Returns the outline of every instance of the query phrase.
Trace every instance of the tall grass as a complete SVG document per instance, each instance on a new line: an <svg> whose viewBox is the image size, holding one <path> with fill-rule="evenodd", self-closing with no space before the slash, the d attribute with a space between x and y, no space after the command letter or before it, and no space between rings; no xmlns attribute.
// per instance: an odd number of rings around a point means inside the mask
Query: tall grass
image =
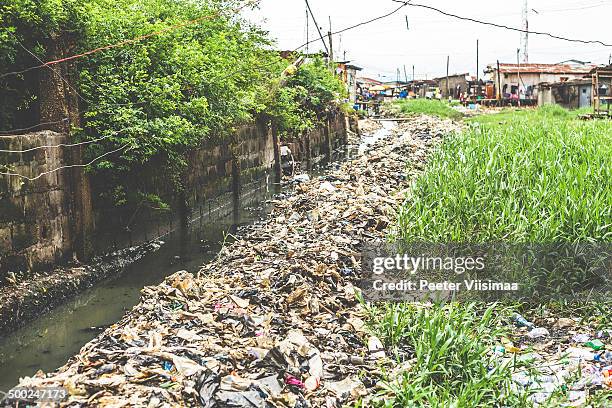
<svg viewBox="0 0 612 408"><path fill-rule="evenodd" d="M494 359L491 352L496 339L503 335L502 320L504 309L497 311L492 307L479 311L473 304L426 307L412 304L389 304L369 309L374 323L372 328L388 349L402 349L396 358L408 357L411 363L405 371L386 376L386 389L383 393L387 406L407 407L412 406L446 407L453 406L459 407L513 405L521 405L521 397L510 393L511 373L509 367Z"/></svg>
<svg viewBox="0 0 612 408"><path fill-rule="evenodd" d="M554 106L531 110L506 110L499 114L468 119L471 129L465 133L448 137L429 161L426 171L416 181L399 212L395 233L400 240L441 243L450 242L574 242L595 241L612 242L612 121L579 121L576 114ZM389 349L397 352L396 359L410 358L412 365L402 372L387 373L384 407L417 407L530 406L527 393L511 389L511 367L496 364L489 352L503 333L501 325L506 310L497 305L481 311L472 305L435 305L428 307L406 304L385 304L369 308L371 327ZM609 398L609 393L589 397L593 403L600 398Z"/></svg>
<svg viewBox="0 0 612 408"><path fill-rule="evenodd" d="M579 121L569 112L557 107L546 107L534 111L512 112L475 119L472 130L465 133L449 137L430 161L426 173L417 180L398 217L398 236L407 241L417 240L436 242L484 242L488 241L545 242L612 241L612 121Z"/></svg>
<svg viewBox="0 0 612 408"><path fill-rule="evenodd" d="M442 118L449 118L457 120L462 118L462 114L456 110L451 108L448 103L439 100L417 99L408 99L404 100L399 100L392 102L392 105L391 109L399 114L423 114L435 116Z"/></svg>

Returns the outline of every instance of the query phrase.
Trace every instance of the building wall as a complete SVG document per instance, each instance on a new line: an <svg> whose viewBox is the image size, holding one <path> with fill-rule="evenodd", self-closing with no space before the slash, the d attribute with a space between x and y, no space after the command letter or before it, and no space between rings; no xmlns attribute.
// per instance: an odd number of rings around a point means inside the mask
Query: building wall
<svg viewBox="0 0 612 408"><path fill-rule="evenodd" d="M69 256L71 251L70 227L69 188L68 170L65 169L49 173L32 182L15 176L0 175L0 278L3 271L12 270L37 269L61 260ZM0 153L0 171L15 173L32 178L42 173L56 169L66 164L63 148L44 148L25 153ZM17 136L0 137L0 150L22 151L47 145L58 145L66 142L66 135L48 131L44 131Z"/></svg>
<svg viewBox="0 0 612 408"><path fill-rule="evenodd" d="M538 92L538 105L541 106L549 104L556 104L568 109L576 109L584 107L589 107L591 104L591 85L585 84L559 84L555 85L540 86Z"/></svg>
<svg viewBox="0 0 612 408"><path fill-rule="evenodd" d="M468 84L466 79L464 75L459 76L450 76L448 81L450 86L450 90L452 98L459 99L460 95L457 91L457 86L460 86L461 88L460 92L467 92L468 88ZM448 94L446 82L447 82L445 77L438 80L438 86L441 92L444 99L448 98Z"/></svg>
<svg viewBox="0 0 612 408"><path fill-rule="evenodd" d="M555 83L562 82L562 80L574 80L583 78L584 74L575 74L529 73L520 73L520 89L524 91L531 86L533 90L533 98L538 99L538 90L537 88L538 84L546 82L551 83ZM504 93L511 93L512 86L517 86L519 83L519 77L518 73L502 73L501 78L501 83L502 97ZM494 78L494 82L497 87L497 71L495 71ZM506 91L503 90L506 85Z"/></svg>
<svg viewBox="0 0 612 408"><path fill-rule="evenodd" d="M349 101L352 103L356 101L357 97L357 77L356 79L357 71L354 69L349 69L351 68L347 69L347 81L346 81L349 94Z"/></svg>

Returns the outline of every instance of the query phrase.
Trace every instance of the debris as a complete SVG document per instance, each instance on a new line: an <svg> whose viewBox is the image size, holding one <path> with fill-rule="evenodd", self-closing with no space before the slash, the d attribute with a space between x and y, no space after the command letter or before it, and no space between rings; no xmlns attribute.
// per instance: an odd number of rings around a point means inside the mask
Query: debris
<svg viewBox="0 0 612 408"><path fill-rule="evenodd" d="M368 338L363 322L364 313L355 295L353 280L360 271L359 255L364 242L384 238L386 228L404 198L401 189L407 187L420 170L405 174L408 168L422 169L427 155L441 140L441 135L460 128L458 124L433 118L420 117L400 125L385 138L371 143L366 151L320 178L310 180L302 176L292 193L273 202L274 208L266 221L238 229L236 240L224 246L215 260L204 266L197 275L180 270L158 285L143 288L140 302L116 324L110 326L82 348L80 354L56 372L23 378L20 385L35 386L65 386L70 393L66 406L155 406L312 407L349 405L374 390L375 382L360 380L362 374L378 372L380 364L391 364L379 339ZM419 166L405 166L408 159Z"/></svg>
<svg viewBox="0 0 612 408"><path fill-rule="evenodd" d="M320 185L320 189L328 192L332 192L336 191L336 187L328 181L323 181Z"/></svg>
<svg viewBox="0 0 612 408"><path fill-rule="evenodd" d="M604 348L605 347L604 343L597 339L593 340L591 340L585 343L585 346L589 347L594 350L600 350Z"/></svg>
<svg viewBox="0 0 612 408"><path fill-rule="evenodd" d="M385 357L385 354L384 347L381 341L375 336L371 336L368 340L368 349L372 358L376 359L380 359Z"/></svg>
<svg viewBox="0 0 612 408"><path fill-rule="evenodd" d="M292 182L297 183L304 183L310 181L310 176L307 174L300 174L298 175L297 175L292 178Z"/></svg>
<svg viewBox="0 0 612 408"><path fill-rule="evenodd" d="M519 327L526 327L530 329L534 328L534 324L525 319L521 314L515 313L513 316L513 320L515 324Z"/></svg>
<svg viewBox="0 0 612 408"><path fill-rule="evenodd" d="M575 326L576 322L573 319L569 318L559 318L557 321L555 326L558 328L567 328Z"/></svg>
<svg viewBox="0 0 612 408"><path fill-rule="evenodd" d="M580 344L585 343L589 341L591 337L589 334L581 333L577 333L579 334L575 334L572 338L572 341Z"/></svg>
<svg viewBox="0 0 612 408"><path fill-rule="evenodd" d="M535 339L540 338L546 337L550 335L548 329L540 327L536 328L534 328L527 334L529 338Z"/></svg>
<svg viewBox="0 0 612 408"><path fill-rule="evenodd" d="M350 399L356 399L363 396L367 395L367 391L363 383L359 379L353 378L347 378L341 381L329 383L326 387L342 402L346 401Z"/></svg>

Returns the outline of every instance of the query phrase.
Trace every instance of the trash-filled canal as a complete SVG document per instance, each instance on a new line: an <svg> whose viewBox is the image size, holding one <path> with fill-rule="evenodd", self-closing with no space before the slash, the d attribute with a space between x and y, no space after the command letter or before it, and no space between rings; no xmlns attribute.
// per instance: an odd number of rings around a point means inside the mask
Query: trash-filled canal
<svg viewBox="0 0 612 408"><path fill-rule="evenodd" d="M215 256L226 236L238 226L255 222L267 214L269 207L266 201L273 197L273 187L270 177L246 187L237 215L233 213L231 200L226 205L230 212L222 210L191 223L186 236L175 231L162 239L164 243L161 247L130 266L117 278L103 282L78 295L73 299L6 337L0 340L0 391L6 391L15 385L20 377L33 374L39 369L50 371L62 365L86 343L96 336L104 327L118 321L125 312L138 303L140 291L144 286L157 284L167 276L179 270L197 271L199 267Z"/></svg>
<svg viewBox="0 0 612 408"><path fill-rule="evenodd" d="M17 384L20 377L33 375L39 369L49 372L65 364L68 359L79 352L80 348L108 326L120 320L124 313L138 303L141 289L146 286L158 284L166 277L180 270L195 272L204 264L216 256L222 244L238 226L250 224L266 217L271 207L270 201L280 189L273 184L273 177L264 177L243 187L240 202L236 212L231 200L221 201L221 210L192 221L186 234L172 233L163 238L164 243L159 249L126 268L119 277L101 283L85 291L66 303L0 340L0 391L6 391ZM389 135L394 126L393 122L383 122L383 127L363 138L360 146L347 147L338 157L340 161L345 160L375 141ZM321 173L321 167L309 174L314 177Z"/></svg>

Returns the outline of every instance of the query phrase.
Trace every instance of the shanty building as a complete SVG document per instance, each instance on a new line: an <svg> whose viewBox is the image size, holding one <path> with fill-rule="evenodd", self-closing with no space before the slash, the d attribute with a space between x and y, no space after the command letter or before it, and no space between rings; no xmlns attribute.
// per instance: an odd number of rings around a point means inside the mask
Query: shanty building
<svg viewBox="0 0 612 408"><path fill-rule="evenodd" d="M349 97L349 102L354 103L357 99L357 72L362 70L362 68L355 65L350 64L350 61L342 61L337 63L336 73L340 78L346 85L348 91Z"/></svg>
<svg viewBox="0 0 612 408"><path fill-rule="evenodd" d="M612 64L605 67L595 67L590 73L592 85L593 99L593 106L596 113L599 114L607 113L607 115L612 116L612 112L611 108L612 104Z"/></svg>
<svg viewBox="0 0 612 408"><path fill-rule="evenodd" d="M539 64L527 63L523 64L505 63L499 63L499 71L497 65L489 65L485 72L491 75L491 78L496 88L496 96L501 99L514 99L529 100L534 102L538 100L537 89L538 85L542 83L555 83L564 82L581 79L597 66L595 65L577 61L575 62L556 64Z"/></svg>
<svg viewBox="0 0 612 408"><path fill-rule="evenodd" d="M454 74L448 76L448 86L447 83L447 76L436 78L434 78L441 93L443 98L446 99L449 97L449 91L450 95L453 99L459 99L462 93L467 94L469 91L470 85L469 83L473 80L469 73L464 73L462 74Z"/></svg>
<svg viewBox="0 0 612 408"><path fill-rule="evenodd" d="M577 109L591 106L592 98L592 80L590 79L580 79L555 83L542 83L538 85L538 105L541 106L549 104L556 104L568 109Z"/></svg>

